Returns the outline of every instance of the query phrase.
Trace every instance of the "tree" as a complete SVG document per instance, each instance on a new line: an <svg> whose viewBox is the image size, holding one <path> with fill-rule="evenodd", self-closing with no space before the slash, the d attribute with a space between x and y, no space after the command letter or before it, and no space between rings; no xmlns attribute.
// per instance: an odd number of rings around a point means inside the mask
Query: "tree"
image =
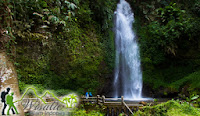
<svg viewBox="0 0 200 116"><path fill-rule="evenodd" d="M11 88L11 91L15 93L14 99L20 98L20 94L18 84L18 82L16 70L10 56L7 54L13 53L14 51L14 46L11 44L13 40L12 31L11 32L12 22L11 11L9 7L9 2L5 1L7 0L2 0L0 3L0 9L1 7L0 14L0 21L2 25L0 27L0 65L0 87L1 91L5 91L7 87ZM19 114L20 116L24 116L24 113L22 105L20 103L16 104L16 105L20 114Z"/></svg>

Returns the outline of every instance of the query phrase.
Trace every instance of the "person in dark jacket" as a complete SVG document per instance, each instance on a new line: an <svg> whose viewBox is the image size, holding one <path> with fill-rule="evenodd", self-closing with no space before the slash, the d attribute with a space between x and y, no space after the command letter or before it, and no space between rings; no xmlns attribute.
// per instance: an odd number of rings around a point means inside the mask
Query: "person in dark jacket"
<svg viewBox="0 0 200 116"><path fill-rule="evenodd" d="M92 97L92 93L90 91L89 93L89 97Z"/></svg>

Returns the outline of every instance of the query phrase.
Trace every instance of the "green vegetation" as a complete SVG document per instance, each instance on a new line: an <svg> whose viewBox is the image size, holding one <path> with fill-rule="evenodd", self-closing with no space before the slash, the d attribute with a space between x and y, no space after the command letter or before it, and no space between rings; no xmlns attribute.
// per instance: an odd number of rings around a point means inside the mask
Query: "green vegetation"
<svg viewBox="0 0 200 116"><path fill-rule="evenodd" d="M199 59L200 59L199 52L200 51L199 46L199 26L200 22L199 11L199 0L189 1L170 1L166 0L148 1L136 1L131 4L135 10L136 21L134 25L137 32L140 46L140 50L142 63L143 75L144 84L150 86L156 91L160 91L164 93L176 92L182 89L182 87L196 84L197 82L198 75L193 75L193 79L189 79L188 75L192 75L194 73L198 73L200 64ZM193 90L200 88L197 86L193 86ZM179 90L175 90L176 87Z"/></svg>
<svg viewBox="0 0 200 116"><path fill-rule="evenodd" d="M16 67L21 92L25 90L27 86L32 85L36 86L40 93L47 89L55 90L53 92L59 96L67 94L73 91L83 95L86 91L91 91L94 95L98 93L108 93L109 89L104 87L110 84L113 79L114 62L115 56L114 33L112 32L113 24L113 16L118 0L28 0L0 0L0 50L6 50L7 54L11 57ZM179 112L182 115L199 115L199 109L196 109L187 103L191 104L195 101L194 106L199 107L199 99L191 100L200 94L199 90L200 88L200 42L199 38L200 28L200 0L170 0L127 0L132 7L135 14L134 30L136 30L140 47L143 74L144 88L149 88L152 93L159 97L178 97L187 101L180 104L178 101L172 101L159 105L151 107L147 107L142 110L137 112L138 115L145 115L149 113L149 115L178 115ZM86 115L86 110L74 111L78 115ZM87 115L92 115L100 113L98 112L87 112ZM173 96L168 95L175 93Z"/></svg>
<svg viewBox="0 0 200 116"><path fill-rule="evenodd" d="M87 0L29 0L8 0L10 1L1 0L1 12L2 16L0 20L2 24L0 28L4 34L8 35L0 40L1 49L6 49L8 54L14 59L17 68L18 76L22 91L25 84L32 84L41 86L45 88L61 91L69 90L76 91L81 94L88 90L95 94L107 83L112 80L112 75L114 67L115 50L114 41L114 33L112 32L113 24L113 13L116 8L117 1L113 0L106 1L102 0L91 1ZM183 1L177 1L159 0L155 1L135 0L130 2L135 14L136 19L134 26L137 33L140 46L144 85L150 85L155 90L161 87L164 89L167 88L180 89L185 84L189 85L194 83L193 79L199 76L191 77L190 81L186 83L188 75L196 73L200 70L199 39L200 12L199 8L200 4L198 0L191 1L187 0ZM194 89L200 86L195 86Z"/></svg>
<svg viewBox="0 0 200 116"><path fill-rule="evenodd" d="M86 110L76 110L72 112L72 115L81 116L105 116L103 114L97 111L94 111L86 112Z"/></svg>
<svg viewBox="0 0 200 116"><path fill-rule="evenodd" d="M2 25L4 29L10 28L9 33L13 35L13 39L8 42L2 42L5 47L10 55L10 47L16 50L16 54L13 57L17 68L18 78L20 82L20 87L23 92L25 85L36 85L40 88L53 89L57 91L66 91L71 90L76 91L79 93L83 93L88 90L95 94L100 86L101 87L105 83L107 78L114 69L114 38L112 30L112 23L113 13L116 6L116 0L110 0L106 1L102 0L93 1L85 0L44 0L13 0L5 1L3 0L1 5L5 15L12 16L12 26L8 25L4 18L1 18L0 21L6 23ZM6 8L10 8L8 13ZM16 49L12 46L16 47Z"/></svg>
<svg viewBox="0 0 200 116"><path fill-rule="evenodd" d="M182 102L178 100L177 101L173 100L172 100L168 101L168 102L153 106L148 106L141 108L143 109L138 111L133 115L136 116L195 116L200 115L200 110L199 108L195 108L190 105L186 102Z"/></svg>
<svg viewBox="0 0 200 116"><path fill-rule="evenodd" d="M200 75L200 71L197 71L193 73L175 82L171 84L173 86L178 88L178 89L182 86L189 84L191 89L200 88L200 82L199 84L200 80L200 77L199 79Z"/></svg>

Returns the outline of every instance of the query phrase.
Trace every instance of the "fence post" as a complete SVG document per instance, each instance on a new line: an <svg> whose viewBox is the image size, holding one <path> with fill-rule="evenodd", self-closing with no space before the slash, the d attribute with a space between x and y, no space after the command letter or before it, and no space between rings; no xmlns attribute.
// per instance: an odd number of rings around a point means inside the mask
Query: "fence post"
<svg viewBox="0 0 200 116"><path fill-rule="evenodd" d="M105 96L103 94L102 99L103 105L105 102Z"/></svg>
<svg viewBox="0 0 200 116"><path fill-rule="evenodd" d="M99 101L100 95L97 95L97 104L99 104Z"/></svg>
<svg viewBox="0 0 200 116"><path fill-rule="evenodd" d="M123 107L124 98L125 97L121 96L121 103Z"/></svg>

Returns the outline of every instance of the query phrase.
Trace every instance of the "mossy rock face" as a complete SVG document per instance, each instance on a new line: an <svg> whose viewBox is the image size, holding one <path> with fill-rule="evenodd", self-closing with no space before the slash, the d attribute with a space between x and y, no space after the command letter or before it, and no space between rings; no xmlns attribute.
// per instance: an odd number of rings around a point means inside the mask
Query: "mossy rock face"
<svg viewBox="0 0 200 116"><path fill-rule="evenodd" d="M83 93L87 89L95 94L98 90L106 81L106 79L114 69L114 35L111 28L112 28L113 15L116 5L116 0L111 0L105 1L101 0L95 1L80 1L74 0L69 2L65 1L61 5L60 1L46 1L42 0L36 1L29 1L30 3L26 1L18 2L12 1L10 5L12 10L14 11L13 16L14 20L13 25L13 33L16 38L15 40L16 44L16 66L20 83L27 84L40 84L44 86L44 88L59 90L60 89L69 89ZM20 7L12 7L12 4L14 4ZM24 16L19 15L17 14L24 14ZM23 7L23 12L21 9Z"/></svg>
<svg viewBox="0 0 200 116"><path fill-rule="evenodd" d="M29 36L23 35L23 36L27 38L22 38L22 34L17 36L17 42L19 43L16 48L17 48L17 52L16 63L18 74L19 80L27 84L42 84L45 88L47 87L51 89L71 89L79 92L84 93L85 89L89 89L93 94L97 93L98 86L104 81L99 79L102 75L100 74L105 74L109 73L108 66L102 66L102 63L108 63L103 61L105 57L103 57L105 53L103 45L100 43L101 35L97 33L95 27L90 26L85 29L81 28L76 22L70 22L74 25L69 26L69 31L65 31L57 33L51 33L45 38L38 36L39 39L35 39L35 37Z"/></svg>

